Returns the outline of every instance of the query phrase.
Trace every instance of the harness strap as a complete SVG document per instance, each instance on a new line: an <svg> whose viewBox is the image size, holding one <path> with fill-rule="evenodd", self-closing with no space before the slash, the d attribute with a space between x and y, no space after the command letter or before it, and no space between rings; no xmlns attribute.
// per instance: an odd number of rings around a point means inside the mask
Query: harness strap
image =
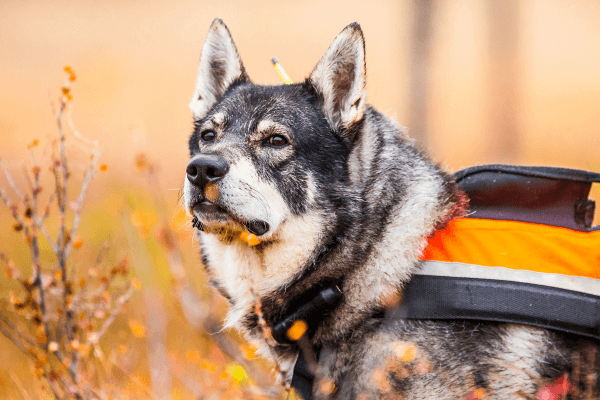
<svg viewBox="0 0 600 400"><path fill-rule="evenodd" d="M600 340L600 281L592 278L563 276L559 274L554 274L515 270L499 267L484 267L454 263L432 262L428 261L420 273L414 276L405 288L401 315L395 316L410 319L448 320L475 320L505 322L529 325L576 334Z"/></svg>
<svg viewBox="0 0 600 400"><path fill-rule="evenodd" d="M529 325L576 334L600 340L600 280L591 278L513 269L501 267L490 267L452 262L423 261L421 271L415 275L405 287L403 302L396 312L389 314L387 318L398 318L432 320L474 320L515 323ZM301 349L294 368L291 386L303 400L311 400L314 375L309 369L303 352Z"/></svg>
<svg viewBox="0 0 600 400"><path fill-rule="evenodd" d="M310 400L312 397L312 390L314 379L314 375L309 369L305 357L304 353L301 349L294 368L291 387L295 389L296 395L303 400Z"/></svg>

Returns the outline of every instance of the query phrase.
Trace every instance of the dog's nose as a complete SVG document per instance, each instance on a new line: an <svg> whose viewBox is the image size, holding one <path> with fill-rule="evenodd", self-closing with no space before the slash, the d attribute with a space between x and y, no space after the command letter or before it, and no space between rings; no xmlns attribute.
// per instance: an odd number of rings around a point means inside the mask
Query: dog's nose
<svg viewBox="0 0 600 400"><path fill-rule="evenodd" d="M215 155L198 155L189 162L186 168L187 177L190 182L199 188L203 188L209 182L217 181L227 174L229 167L227 163L222 157Z"/></svg>

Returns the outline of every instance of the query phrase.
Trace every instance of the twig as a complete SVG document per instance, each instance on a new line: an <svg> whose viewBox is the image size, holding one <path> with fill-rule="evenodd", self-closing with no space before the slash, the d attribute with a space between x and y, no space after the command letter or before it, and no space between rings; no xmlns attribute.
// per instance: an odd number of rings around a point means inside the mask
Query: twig
<svg viewBox="0 0 600 400"><path fill-rule="evenodd" d="M133 376L132 376L128 373L112 359L108 358L108 362L109 362L118 370L130 380L140 387L151 399L155 399L157 397L149 390L148 390L147 386L142 383L139 379Z"/></svg>
<svg viewBox="0 0 600 400"><path fill-rule="evenodd" d="M44 208L44 212L41 217L41 221L43 222L49 215L50 211L50 207L51 205L54 201L54 199L57 195L57 193L55 189L50 195L49 199L48 199L46 207Z"/></svg>
<svg viewBox="0 0 600 400"><path fill-rule="evenodd" d="M41 266L39 258L39 249L37 239L37 233L34 225L30 236L29 229L17 212L17 208L11 202L4 191L0 188L0 197L11 211L13 217L24 230L26 237L32 240L28 240L32 255L32 261L34 268L35 277L32 283L38 287L40 299L40 313L46 337L46 347L50 338L50 331L46 311L45 296L41 274ZM33 207L31 211L31 216L34 221L37 217L35 209L37 205L37 198L39 183L39 175L36 174L33 193Z"/></svg>
<svg viewBox="0 0 600 400"><path fill-rule="evenodd" d="M53 395L57 400L61 400L62 397L60 396L52 384L55 381L50 378L47 373L44 373L44 377L47 385L50 389L51 390ZM62 383L66 390L67 385L63 384L65 383L61 381L57 381L58 383Z"/></svg>
<svg viewBox="0 0 600 400"><path fill-rule="evenodd" d="M24 222L18 214L17 211L17 207L14 205L12 203L5 192L0 187L0 197L8 208L11 210L11 213L16 222L20 225L19 226L26 230L27 228Z"/></svg>
<svg viewBox="0 0 600 400"><path fill-rule="evenodd" d="M33 219L34 222L36 227L40 230L46 239L54 253L57 254L59 250L53 242L52 238L50 234L47 230L44 223L43 218L38 217L40 216L35 216Z"/></svg>
<svg viewBox="0 0 600 400"><path fill-rule="evenodd" d="M32 340L24 336L22 332L18 331L17 327L0 315L0 332L21 350L21 351L35 361L36 357L24 346L24 342L33 348L39 348L39 345ZM65 358L58 349L51 352L53 353L69 373L72 379L75 379L65 362ZM10 330L14 331L16 334L11 334ZM43 350L47 350L45 345Z"/></svg>
<svg viewBox="0 0 600 400"><path fill-rule="evenodd" d="M171 231L167 230L165 234L164 242L166 243L167 257L169 267L173 276L173 284L179 303L187 322L200 332L204 333L207 330L215 333L211 335L221 350L233 360L242 366L255 383L265 383L270 379L261 369L248 362L238 348L238 345L226 334L221 332L220 325L216 320L207 314L206 307L190 286L186 278L186 273L180 256L177 250L175 238L172 237Z"/></svg>
<svg viewBox="0 0 600 400"><path fill-rule="evenodd" d="M98 142L85 137L77 130L72 119L71 108L68 108L66 114L66 119L69 126L71 130L75 137L76 137L83 142L95 148L98 148L99 143Z"/></svg>
<svg viewBox="0 0 600 400"><path fill-rule="evenodd" d="M61 271L63 288L63 303L66 320L66 332L69 343L74 340L73 319L73 311L69 299L69 295L67 285L67 274L66 263L67 253L66 249L69 241L65 239L66 231L66 208L68 187L69 173L65 147L65 136L62 123L63 114L67 106L67 99L63 94L61 101L59 111L56 117L56 121L58 129L60 164L62 172L62 186L57 179L58 204L60 217L59 230L57 241L57 245L58 251L57 255L59 267ZM71 355L71 363L69 370L76 384L78 380L76 373L78 362L78 351L73 351ZM53 167L55 179L59 177L55 167Z"/></svg>
<svg viewBox="0 0 600 400"><path fill-rule="evenodd" d="M66 228L66 212L67 194L69 174L65 148L65 137L62 125L62 115L66 106L66 102L63 95L61 99L60 108L56 118L58 128L60 164L62 172L62 182L59 177L60 175L56 167L56 159L53 166L53 170L55 177L57 192L58 205L60 216L59 231L56 244L59 249L58 259L60 268L63 275L63 282L66 278L66 259L64 251L64 247Z"/></svg>
<svg viewBox="0 0 600 400"><path fill-rule="evenodd" d="M29 245L32 252L32 259L35 277L32 283L38 287L40 299L40 311L46 337L46 344L48 343L50 330L47 320L45 300L43 284L41 277L41 266L39 258L39 249L37 241L37 236L35 228L32 230L31 235L28 227L17 213L17 209L8 198L3 190L0 188L0 197L11 211L13 217L24 230L25 234L28 239ZM35 205L37 205L37 194L34 189L33 199L34 207L32 210L32 217L36 219L35 210ZM36 178L36 186L40 185Z"/></svg>
<svg viewBox="0 0 600 400"><path fill-rule="evenodd" d="M12 177L6 166L2 160L0 158L0 165L3 169L6 177L9 184L13 190L24 204L28 203L25 197L20 190L12 178Z"/></svg>
<svg viewBox="0 0 600 400"><path fill-rule="evenodd" d="M102 326L93 336L91 334L88 340L88 344L96 344L101 338L116 319L121 312L122 306L130 299L133 294L135 290L133 286L130 286L126 292L122 295L115 301L115 305L111 311L108 317L104 322Z"/></svg>
<svg viewBox="0 0 600 400"><path fill-rule="evenodd" d="M32 399L27 392L18 378L18 376L11 370L9 370L10 378L14 381L21 393L21 394L25 400L32 400Z"/></svg>
<svg viewBox="0 0 600 400"><path fill-rule="evenodd" d="M78 197L77 202L73 223L71 231L71 238L74 238L80 223L81 215L81 211L89 185L94 174L95 174L97 162L100 155L100 152L98 148L96 148L89 168L87 172ZM71 240L66 244L64 252L67 258L72 248L73 241Z"/></svg>
<svg viewBox="0 0 600 400"><path fill-rule="evenodd" d="M35 358L30 354L28 350L23 344L21 341L21 338L15 337L10 331L6 329L6 321L0 321L0 332L8 339L20 349L20 350L31 358Z"/></svg>
<svg viewBox="0 0 600 400"><path fill-rule="evenodd" d="M17 326L8 320L2 315L0 315L0 328L4 323L5 329L7 328L15 332L16 337L11 336L11 337L6 336L14 342L13 339L21 341L35 348L39 345L33 340L27 337L19 330L18 330ZM4 331L3 333L10 335L10 332Z"/></svg>
<svg viewBox="0 0 600 400"><path fill-rule="evenodd" d="M35 277L34 281L38 288L40 300L40 309L41 319L44 326L46 341L45 347L48 348L48 344L50 340L50 331L47 319L47 314L45 298L45 293L43 285L41 269L41 265L39 257L39 250L37 230L37 225L34 223L32 227L30 247L32 252L32 259L35 270ZM35 163L33 169L34 175L32 193L32 204L30 212L30 216L33 222L37 220L37 210L39 190L39 181L40 167ZM29 176L27 172L25 176Z"/></svg>

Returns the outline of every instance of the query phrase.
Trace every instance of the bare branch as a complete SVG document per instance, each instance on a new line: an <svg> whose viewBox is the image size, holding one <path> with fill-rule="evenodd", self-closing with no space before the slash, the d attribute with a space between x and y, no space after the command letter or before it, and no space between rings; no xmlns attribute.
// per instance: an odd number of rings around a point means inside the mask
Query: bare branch
<svg viewBox="0 0 600 400"><path fill-rule="evenodd" d="M73 319L73 313L72 306L69 301L69 295L67 287L67 276L66 261L67 255L66 250L69 240L65 240L66 232L66 209L68 189L69 174L65 145L66 138L64 132L62 121L64 112L67 106L67 98L63 95L61 98L59 111L56 117L56 121L58 129L58 136L59 140L58 144L60 159L60 164L62 175L62 186L58 178L59 174L54 162L53 170L55 177L58 196L58 203L60 219L58 236L56 245L58 249L57 256L59 267L61 271L63 287L63 304L66 320L66 332L69 343L74 340ZM76 371L78 358L78 352L74 351L71 356L72 362L68 371L72 374ZM76 383L77 381L77 376L73 376Z"/></svg>
<svg viewBox="0 0 600 400"><path fill-rule="evenodd" d="M41 221L43 222L44 220L48 218L50 211L50 207L52 204L57 194L56 190L52 192L48 200L46 207L44 208L44 212L41 217Z"/></svg>
<svg viewBox="0 0 600 400"><path fill-rule="evenodd" d="M72 117L71 108L68 108L66 114L66 119L69 126L75 137L77 138L86 144L91 146L94 148L98 148L99 143L96 141L87 138L82 135L76 128L73 121Z"/></svg>
<svg viewBox="0 0 600 400"><path fill-rule="evenodd" d="M97 164L100 154L99 148L95 148L93 156L92 161L89 167L82 185L80 193L77 200L77 204L75 214L71 231L71 237L74 238L80 223L81 216L81 212L87 191L92 178L96 171ZM71 240L66 244L64 252L67 258L72 248L73 241Z"/></svg>
<svg viewBox="0 0 600 400"><path fill-rule="evenodd" d="M140 381L137 377L133 376L128 373L112 359L108 359L108 360L113 366L130 380L133 382L148 395L150 399L156 399L156 397L147 387L144 383L140 382Z"/></svg>
<svg viewBox="0 0 600 400"><path fill-rule="evenodd" d="M13 371L9 369L9 373L12 380L14 381L21 393L21 394L25 400L32 400L28 393L23 386L18 377Z"/></svg>
<svg viewBox="0 0 600 400"><path fill-rule="evenodd" d="M18 214L16 205L13 205L13 204L8 197L4 190L0 188L0 197L6 205L11 211L13 217L18 224L25 230L26 226L24 222Z"/></svg>
<svg viewBox="0 0 600 400"><path fill-rule="evenodd" d="M30 246L32 254L32 261L34 266L35 276L35 284L37 284L40 300L40 313L46 336L46 349L50 340L50 330L48 322L48 318L46 309L45 292L42 280L41 265L39 255L40 255L38 241L36 220L38 219L37 212L39 189L40 168L36 163L33 168L32 200L31 213L30 217L34 222L31 234L31 239ZM25 171L26 175L29 180L29 174Z"/></svg>
<svg viewBox="0 0 600 400"><path fill-rule="evenodd" d="M104 322L102 326L94 335L90 335L88 339L88 344L95 344L99 341L121 312L122 306L130 299L133 294L135 290L133 286L130 286L126 292L115 300L115 305L110 312L108 318Z"/></svg>
<svg viewBox="0 0 600 400"><path fill-rule="evenodd" d="M176 242L172 235L171 231L167 230L164 234L168 236L163 241L166 245L166 249L168 252L168 262L173 278L173 285L186 320L198 331L204 333L205 331L214 332L211 336L216 341L219 348L233 360L242 366L253 380L262 384L265 384L271 380L263 370L248 362L239 349L237 344L226 334L221 331L220 323L210 316L209 317L207 307L198 297L187 281L184 267L175 245Z"/></svg>
<svg viewBox="0 0 600 400"><path fill-rule="evenodd" d="M45 237L54 253L57 254L59 250L54 243L50 234L47 230L45 226L43 218L36 216L33 220L37 229L39 229Z"/></svg>
<svg viewBox="0 0 600 400"><path fill-rule="evenodd" d="M27 201L25 197L20 190L14 181L11 175L3 161L0 158L0 165L2 168L9 184L13 190L24 204L27 204Z"/></svg>
<svg viewBox="0 0 600 400"><path fill-rule="evenodd" d="M24 343L36 348L40 346L32 339L28 337L24 333L19 330L17 326L10 321L4 316L0 314L0 329L3 325L7 333L10 335L12 334L7 330L9 329L14 332L15 338L21 342L19 343ZM15 344L17 343L11 339ZM7 336L9 339L11 337Z"/></svg>
<svg viewBox="0 0 600 400"><path fill-rule="evenodd" d="M23 344L20 337L16 336L12 333L10 331L7 327L8 325L5 320L1 321L0 322L0 332L8 339L20 349L20 350L31 358L33 358L33 357L28 351L28 350Z"/></svg>

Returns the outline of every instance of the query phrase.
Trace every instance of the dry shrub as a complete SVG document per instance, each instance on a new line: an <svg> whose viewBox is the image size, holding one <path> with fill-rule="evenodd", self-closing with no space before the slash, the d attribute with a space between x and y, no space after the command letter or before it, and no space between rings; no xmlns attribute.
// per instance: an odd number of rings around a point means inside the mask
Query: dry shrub
<svg viewBox="0 0 600 400"><path fill-rule="evenodd" d="M99 250L96 261L86 266L87 276L76 280L71 261L74 249L80 248L86 241L77 235L83 207L90 183L97 172L107 170L106 165L98 165L100 150L97 143L86 139L75 129L70 116L71 84L77 78L70 67L64 67L67 77L59 98L55 118L57 126L57 136L42 147L37 139L28 146L31 166L25 169L26 185L18 185L6 165L0 160L11 193L5 188L0 188L0 197L11 213L14 221L12 228L25 242L31 258L32 276L24 277L22 272L28 269L21 259L18 264L4 253L0 253L0 261L4 263L6 275L16 289L9 294L10 301L0 309L0 331L33 361L34 370L43 390L56 399L86 399L105 398L110 389L99 385L98 377L106 375L103 352L99 342L120 313L138 284L129 277L128 259L124 259L106 270L104 259L107 250L106 246ZM76 142L79 153L88 153L90 157L78 194L73 200L68 197L73 190L72 172L65 144L67 140L66 127L70 128L69 140ZM41 250L48 247L52 250L53 262L42 262ZM23 397L30 398L26 390L21 388ZM49 171L51 179L41 179ZM58 218L47 218L56 213Z"/></svg>

